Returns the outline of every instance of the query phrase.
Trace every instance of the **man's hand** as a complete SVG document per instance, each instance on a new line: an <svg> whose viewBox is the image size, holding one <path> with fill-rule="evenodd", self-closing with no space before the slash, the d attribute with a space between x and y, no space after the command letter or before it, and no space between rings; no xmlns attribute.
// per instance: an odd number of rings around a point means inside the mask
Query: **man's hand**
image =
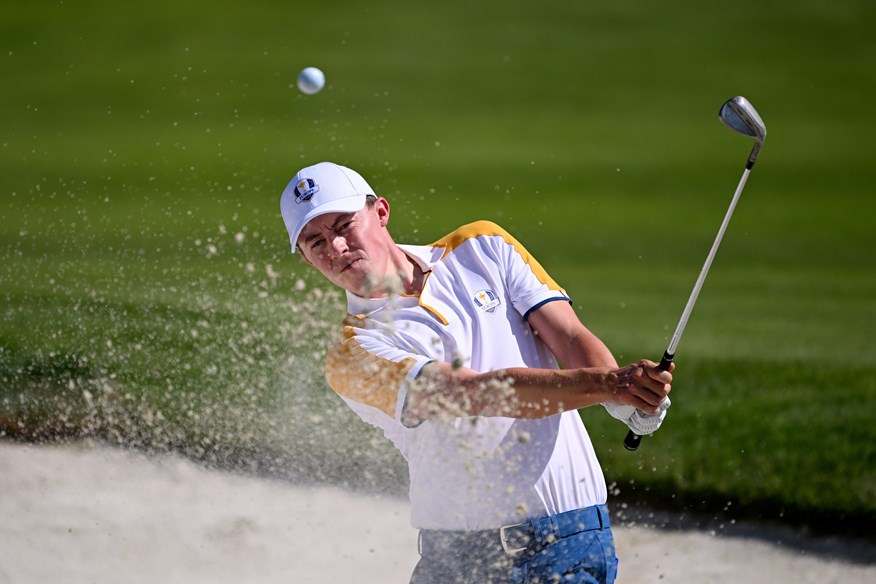
<svg viewBox="0 0 876 584"><path fill-rule="evenodd" d="M656 415L660 413L660 406L671 390L672 372L675 367L671 365L669 371L664 371L658 368L658 364L652 361L643 359L637 362L618 369L613 370L609 373L608 380L610 394L606 402L621 406L630 406L646 414ZM631 418L631 413L626 419Z"/></svg>
<svg viewBox="0 0 876 584"><path fill-rule="evenodd" d="M670 407L671 403L670 398L666 397L664 401L659 405L660 413L656 415L645 414L630 406L618 406L617 404L609 403L603 404L611 416L624 422L636 435L641 436L650 435L658 430L666 416L666 410Z"/></svg>
<svg viewBox="0 0 876 584"><path fill-rule="evenodd" d="M611 416L624 422L636 434L640 436L652 434L659 428L671 403L668 396L671 389L672 371L676 367L672 364L669 371L660 370L657 364L648 360L640 360L634 364L612 371L609 378L612 384L611 391L611 398L603 404Z"/></svg>

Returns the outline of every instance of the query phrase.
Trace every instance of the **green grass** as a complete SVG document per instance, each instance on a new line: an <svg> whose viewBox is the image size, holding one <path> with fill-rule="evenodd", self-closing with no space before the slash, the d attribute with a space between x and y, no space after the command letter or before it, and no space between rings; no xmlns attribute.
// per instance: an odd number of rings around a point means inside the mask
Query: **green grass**
<svg viewBox="0 0 876 584"><path fill-rule="evenodd" d="M661 356L741 173L750 144L715 120L721 101L741 92L754 102L768 126L768 138L679 349L673 408L666 426L634 456L619 448L625 429L596 411L583 412L607 473L622 495L665 506L731 508L738 514L825 525L840 515L840 529L862 531L876 516L876 434L866 415L876 407L876 359L870 334L876 321L876 255L872 101L876 52L869 28L875 10L864 1L781 4L679 2L657 5L632 0L595 5L560 3L283 3L64 2L49 7L7 1L0 14L0 433L36 439L89 434L144 448L172 449L209 461L303 480L342 480L354 488L397 488L405 469L384 439L356 419L324 386L320 357L344 303L289 253L276 202L297 167L327 158L356 167L393 203L392 228L400 241L430 242L465 221L494 219L518 236L573 297L580 316L624 360ZM296 71L313 64L326 70L329 86L317 96L304 97L293 86Z"/></svg>

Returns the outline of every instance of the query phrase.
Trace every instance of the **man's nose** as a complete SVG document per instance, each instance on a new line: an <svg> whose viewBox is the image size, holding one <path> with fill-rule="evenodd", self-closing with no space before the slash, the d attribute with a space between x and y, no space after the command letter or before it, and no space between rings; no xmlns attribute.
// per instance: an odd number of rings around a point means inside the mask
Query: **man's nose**
<svg viewBox="0 0 876 584"><path fill-rule="evenodd" d="M328 241L329 254L332 259L339 257L348 250L345 238L338 236L330 237Z"/></svg>

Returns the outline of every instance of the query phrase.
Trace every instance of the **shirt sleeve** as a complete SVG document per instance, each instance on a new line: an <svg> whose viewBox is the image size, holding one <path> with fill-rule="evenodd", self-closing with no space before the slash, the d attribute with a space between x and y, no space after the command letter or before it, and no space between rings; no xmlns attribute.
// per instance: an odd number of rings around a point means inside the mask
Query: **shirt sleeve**
<svg viewBox="0 0 876 584"><path fill-rule="evenodd" d="M423 367L432 360L427 357L406 351L394 344L381 332L345 324L344 328L332 344L327 354L325 366L327 382L331 388L341 396L379 411L403 425L411 426L403 422L404 407L409 385L420 373Z"/></svg>
<svg viewBox="0 0 876 584"><path fill-rule="evenodd" d="M529 314L547 302L558 300L571 302L565 290L552 278L535 258L512 236L497 226L499 238L492 238L493 245L498 246L496 252L502 263L505 274L505 279L510 301L514 307L524 318L528 318Z"/></svg>

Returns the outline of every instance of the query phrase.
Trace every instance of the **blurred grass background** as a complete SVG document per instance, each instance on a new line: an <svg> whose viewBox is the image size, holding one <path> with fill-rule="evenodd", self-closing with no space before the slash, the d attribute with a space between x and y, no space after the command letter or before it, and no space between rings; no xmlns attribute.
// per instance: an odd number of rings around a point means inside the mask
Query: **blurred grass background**
<svg viewBox="0 0 876 584"><path fill-rule="evenodd" d="M322 349L343 312L342 299L290 255L278 207L279 194L297 168L326 158L356 168L393 204L392 228L399 242L428 243L468 220L492 219L516 235L572 295L581 318L624 360L662 355L738 180L752 143L722 127L715 116L723 100L740 93L753 101L769 129L766 143L679 349L670 421L634 455L622 450L624 428L597 410L582 412L618 497L671 508L700 509L868 535L876 515L876 359L871 332L876 319L873 74L876 46L869 31L876 9L862 0L779 2L520 2L170 2L13 2L0 6L0 434L29 440L90 435L142 448L179 451L208 462L308 481L338 481L355 488L403 491L404 466L382 437L365 427L327 390L321 375ZM320 66L329 79L324 92L308 98L294 88L295 75L303 66Z"/></svg>

